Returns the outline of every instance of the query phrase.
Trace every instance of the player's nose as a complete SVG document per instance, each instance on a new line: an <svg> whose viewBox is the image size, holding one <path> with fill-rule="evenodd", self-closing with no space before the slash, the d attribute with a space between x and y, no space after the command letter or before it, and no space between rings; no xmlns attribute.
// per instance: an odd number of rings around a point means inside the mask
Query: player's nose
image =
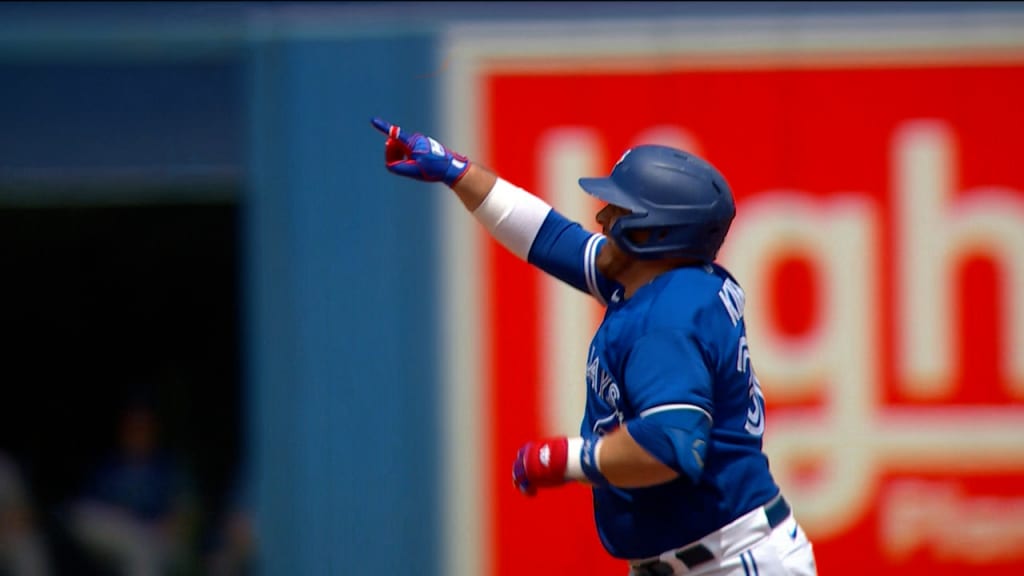
<svg viewBox="0 0 1024 576"><path fill-rule="evenodd" d="M616 212L615 207L610 204L606 206L596 214L595 218L597 222L601 227L602 233L606 236L608 236L610 230L614 224L619 214Z"/></svg>

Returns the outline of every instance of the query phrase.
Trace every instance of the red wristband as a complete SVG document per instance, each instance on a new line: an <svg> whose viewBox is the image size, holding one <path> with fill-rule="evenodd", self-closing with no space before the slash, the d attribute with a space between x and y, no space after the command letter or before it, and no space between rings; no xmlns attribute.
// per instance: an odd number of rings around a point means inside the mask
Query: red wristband
<svg viewBox="0 0 1024 576"><path fill-rule="evenodd" d="M566 471L568 452L568 439L564 437L554 437L531 442L523 457L527 476L532 486L539 487L557 486L566 482Z"/></svg>

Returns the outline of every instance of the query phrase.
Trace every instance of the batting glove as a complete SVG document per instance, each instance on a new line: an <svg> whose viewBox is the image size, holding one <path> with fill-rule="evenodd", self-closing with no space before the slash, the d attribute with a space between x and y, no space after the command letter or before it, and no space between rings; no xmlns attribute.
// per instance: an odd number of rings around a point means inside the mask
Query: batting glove
<svg viewBox="0 0 1024 576"><path fill-rule="evenodd" d="M385 145L385 160L387 169L393 173L426 182L443 182L449 186L454 186L468 171L470 163L466 157L452 151L431 137L418 133L407 134L399 127L379 118L372 118L372 125L388 136Z"/></svg>
<svg viewBox="0 0 1024 576"><path fill-rule="evenodd" d="M522 446L518 452L513 467L513 483L524 495L531 496L536 494L538 488L559 486L567 482L566 474L568 454L568 439L564 437L558 437L529 442Z"/></svg>

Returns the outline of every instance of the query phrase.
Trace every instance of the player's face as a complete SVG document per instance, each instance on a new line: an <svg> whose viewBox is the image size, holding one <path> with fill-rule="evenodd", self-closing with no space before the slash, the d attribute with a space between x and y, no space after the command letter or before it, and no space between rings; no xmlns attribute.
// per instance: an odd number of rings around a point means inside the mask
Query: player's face
<svg viewBox="0 0 1024 576"><path fill-rule="evenodd" d="M609 233L617 218L630 213L628 210L612 204L608 204L596 214L596 219L607 239L606 243L597 257L596 266L599 272L607 278L617 279L632 265L633 259L620 249Z"/></svg>

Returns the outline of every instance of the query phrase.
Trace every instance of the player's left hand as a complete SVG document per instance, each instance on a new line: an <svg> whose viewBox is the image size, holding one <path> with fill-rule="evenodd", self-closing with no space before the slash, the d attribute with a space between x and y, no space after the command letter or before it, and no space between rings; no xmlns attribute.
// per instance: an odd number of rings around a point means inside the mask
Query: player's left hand
<svg viewBox="0 0 1024 576"><path fill-rule="evenodd" d="M565 436L540 440L526 443L518 451L513 467L513 483L524 495L531 496L536 494L538 488L559 486L566 483L566 473L568 449L568 440Z"/></svg>
<svg viewBox="0 0 1024 576"><path fill-rule="evenodd" d="M454 186L468 170L470 163L467 157L450 150L433 138L419 133L409 133L394 125L380 118L372 118L373 126L388 136L385 145L385 162L387 169L393 173L421 181L432 182L442 181L449 186Z"/></svg>

